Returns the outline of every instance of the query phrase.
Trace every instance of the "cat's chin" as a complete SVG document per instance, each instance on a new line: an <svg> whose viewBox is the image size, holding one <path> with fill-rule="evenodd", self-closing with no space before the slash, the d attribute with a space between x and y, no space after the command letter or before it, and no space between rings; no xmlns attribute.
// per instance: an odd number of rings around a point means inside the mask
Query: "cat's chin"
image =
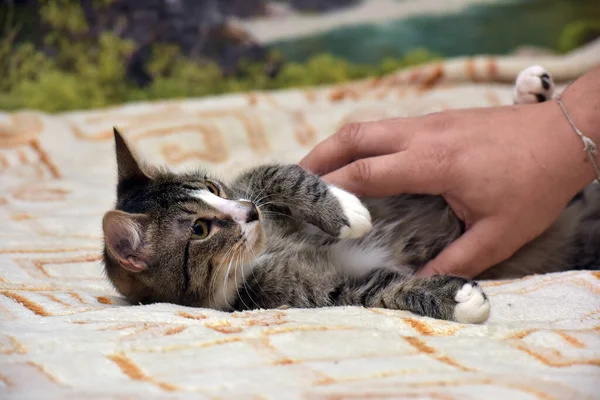
<svg viewBox="0 0 600 400"><path fill-rule="evenodd" d="M244 243L246 250L247 256L245 257L247 261L259 256L265 248L266 239L264 230L261 222L259 220L244 224L242 232Z"/></svg>

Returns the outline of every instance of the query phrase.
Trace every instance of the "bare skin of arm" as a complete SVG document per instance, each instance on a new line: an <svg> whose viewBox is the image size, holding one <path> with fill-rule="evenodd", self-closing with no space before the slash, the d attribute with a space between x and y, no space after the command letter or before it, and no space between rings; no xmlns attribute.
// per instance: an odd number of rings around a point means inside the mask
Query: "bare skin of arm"
<svg viewBox="0 0 600 400"><path fill-rule="evenodd" d="M488 108L454 110L413 118L393 119L348 125L315 147L300 163L302 167L321 176L327 181L358 195L378 197L406 193L433 194L442 195L454 211L466 224L467 230L461 237L420 270L419 275L449 274L473 277L490 267L508 258L521 247L542 233L557 217L573 196L596 178L594 169L583 150L583 144L566 119L555 99L541 104ZM585 74L567 88L561 96L563 103L578 128L600 146L600 66ZM595 161L600 165L600 157Z"/></svg>

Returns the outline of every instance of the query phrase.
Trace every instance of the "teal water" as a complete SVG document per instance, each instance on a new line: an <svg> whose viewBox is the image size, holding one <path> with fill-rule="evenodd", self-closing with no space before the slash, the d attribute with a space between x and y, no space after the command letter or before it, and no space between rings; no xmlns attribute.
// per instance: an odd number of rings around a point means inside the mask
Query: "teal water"
<svg viewBox="0 0 600 400"><path fill-rule="evenodd" d="M303 61L317 53L328 53L359 63L369 64L378 62L387 57L400 57L410 50L417 48L426 48L447 57L480 54L505 54L522 45L528 45L555 48L560 34L567 24L574 21L586 19L600 20L600 0L511 0L489 5L473 5L458 13L433 16L414 17L377 24L338 28L322 34L274 43L273 47L281 52L288 60Z"/></svg>

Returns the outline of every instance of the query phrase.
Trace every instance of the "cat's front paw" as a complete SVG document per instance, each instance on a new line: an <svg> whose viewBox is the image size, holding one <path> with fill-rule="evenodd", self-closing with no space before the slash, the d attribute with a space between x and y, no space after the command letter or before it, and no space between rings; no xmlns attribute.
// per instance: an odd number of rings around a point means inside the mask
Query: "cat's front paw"
<svg viewBox="0 0 600 400"><path fill-rule="evenodd" d="M555 87L552 77L543 67L535 65L527 68L520 72L515 83L513 98L515 104L530 104L543 102L552 98L554 93Z"/></svg>
<svg viewBox="0 0 600 400"><path fill-rule="evenodd" d="M363 236L372 229L371 218L370 213L357 197L350 193L336 187L330 185L329 190L337 199L343 211L347 224L341 227L338 237L341 238L359 238Z"/></svg>
<svg viewBox="0 0 600 400"><path fill-rule="evenodd" d="M485 322L488 318L490 314L490 302L480 286L475 281L471 281L464 284L455 294L454 299L457 303L454 309L454 317L455 321L462 323L477 324Z"/></svg>

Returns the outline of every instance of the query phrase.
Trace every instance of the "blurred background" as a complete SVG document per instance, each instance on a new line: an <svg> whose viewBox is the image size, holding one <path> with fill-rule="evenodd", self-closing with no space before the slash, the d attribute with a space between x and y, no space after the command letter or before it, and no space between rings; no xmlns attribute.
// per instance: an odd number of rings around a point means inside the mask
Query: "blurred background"
<svg viewBox="0 0 600 400"><path fill-rule="evenodd" d="M195 97L241 91L298 87L335 83L393 72L398 69L434 60L464 55L525 53L532 54L566 53L600 36L600 0L78 0L0 0L0 110L28 108L52 112L103 107L134 101Z"/></svg>

